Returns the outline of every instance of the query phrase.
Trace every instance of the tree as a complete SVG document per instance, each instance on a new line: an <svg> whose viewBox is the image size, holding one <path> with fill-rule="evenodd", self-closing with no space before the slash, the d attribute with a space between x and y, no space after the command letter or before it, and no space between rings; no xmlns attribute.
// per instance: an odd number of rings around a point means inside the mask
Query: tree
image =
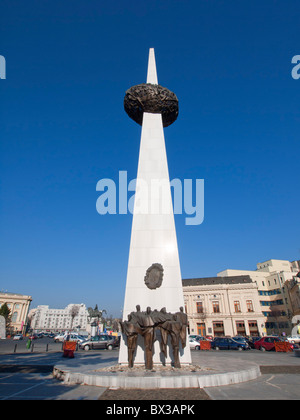
<svg viewBox="0 0 300 420"><path fill-rule="evenodd" d="M6 331L8 335L10 333L11 323L11 311L8 306L7 303L5 303L1 306L0 311L0 315L1 315L5 318L6 326Z"/></svg>
<svg viewBox="0 0 300 420"><path fill-rule="evenodd" d="M118 332L119 332L120 327L120 323L121 319L114 318L116 319L113 320L112 329L113 327L113 331Z"/></svg>
<svg viewBox="0 0 300 420"><path fill-rule="evenodd" d="M71 320L71 330L73 327L73 323L76 316L78 315L79 311L79 306L77 305L73 305L71 308L69 314L70 312Z"/></svg>

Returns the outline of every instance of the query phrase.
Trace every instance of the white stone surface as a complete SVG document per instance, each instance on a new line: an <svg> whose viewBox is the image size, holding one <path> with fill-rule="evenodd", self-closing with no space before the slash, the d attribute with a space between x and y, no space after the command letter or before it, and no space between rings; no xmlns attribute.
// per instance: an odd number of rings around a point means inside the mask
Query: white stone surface
<svg viewBox="0 0 300 420"><path fill-rule="evenodd" d="M157 73L156 68L155 57L154 48L150 48L149 53L148 66L147 79L147 83L158 84Z"/></svg>
<svg viewBox="0 0 300 420"><path fill-rule="evenodd" d="M127 277L123 314L123 320L127 320L128 313L136 310L136 305L140 305L143 312L149 305L152 310L166 307L167 312L177 313L180 307L184 305L181 274L173 210L164 134L161 114L144 113L141 137L136 190L133 217ZM161 287L151 291L145 284L144 279L147 270L153 263L161 263L164 269L164 275ZM158 83L155 63L154 50L150 48L147 79L148 83ZM134 362L136 364L144 364L143 339L139 337L138 346ZM180 352L181 364L187 364L191 363L190 347L188 346ZM127 348L122 339L119 357L119 363L126 364L128 359ZM158 340L154 344L154 354L153 359L154 363L161 363L161 355ZM169 355L165 363L171 363L171 348L168 347ZM161 189L153 189L153 185L163 185Z"/></svg>
<svg viewBox="0 0 300 420"><path fill-rule="evenodd" d="M259 366L247 368L239 371L230 371L223 373L190 373L185 372L181 375L180 372L164 375L159 373L152 372L140 375L128 374L114 374L95 372L81 373L55 366L53 372L54 377L60 380L67 384L81 384L104 387L114 387L138 389L169 388L204 388L231 385L249 381L259 378L261 375Z"/></svg>

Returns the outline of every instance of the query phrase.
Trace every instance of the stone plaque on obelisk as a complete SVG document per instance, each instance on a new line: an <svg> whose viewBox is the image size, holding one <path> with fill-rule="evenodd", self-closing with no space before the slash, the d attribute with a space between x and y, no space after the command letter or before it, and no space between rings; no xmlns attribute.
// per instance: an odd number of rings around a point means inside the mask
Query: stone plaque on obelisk
<svg viewBox="0 0 300 420"><path fill-rule="evenodd" d="M148 309L160 311L163 307L169 313L178 313L184 305L182 282L174 218L167 159L163 127L170 125L178 116L178 101L176 95L158 84L155 60L154 49L150 48L146 83L132 87L126 93L124 101L124 107L129 116L142 126L137 178L127 276L123 313L123 321L127 319L128 315L136 310L138 304L142 313ZM153 349L153 364L165 363L169 365L172 361L172 350L169 343L166 357L162 355L160 340L155 338ZM134 365L145 364L144 343L143 338L139 335L134 357ZM128 364L128 351L126 337L123 333L119 355L119 364ZM179 355L181 364L191 364L191 357L189 343L184 348L180 347Z"/></svg>

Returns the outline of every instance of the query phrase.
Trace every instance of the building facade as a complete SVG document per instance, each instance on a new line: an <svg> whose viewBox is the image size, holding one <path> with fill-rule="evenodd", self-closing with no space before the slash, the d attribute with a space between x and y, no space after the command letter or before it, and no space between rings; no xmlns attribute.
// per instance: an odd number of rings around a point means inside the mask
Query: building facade
<svg viewBox="0 0 300 420"><path fill-rule="evenodd" d="M11 331L9 331L10 334L21 333L25 333L27 327L28 317L30 305L32 301L32 297L31 296L13 293L9 293L0 293L0 308L5 302L10 310L11 320L10 326Z"/></svg>
<svg viewBox="0 0 300 420"><path fill-rule="evenodd" d="M292 261L273 259L257 264L257 270L236 270L228 269L218 273L216 277L187 279L183 279L183 286L185 305L185 309L189 319L189 330L190 334L221 336L249 335L290 334L293 327L293 319L300 314L300 261Z"/></svg>
<svg viewBox="0 0 300 420"><path fill-rule="evenodd" d="M29 315L30 321L31 329L36 332L46 331L51 332L59 332L69 330L76 328L84 331L87 329L88 321L88 310L84 304L69 304L66 308L62 309L53 309L46 305L40 305L36 308L31 311Z"/></svg>
<svg viewBox="0 0 300 420"><path fill-rule="evenodd" d="M264 327L263 331L265 335L276 334L290 334L292 329L292 320L298 310L295 304L295 297L293 301L289 285L291 281L295 279L299 271L299 261L290 262L286 260L279 260L271 259L257 264L257 269L252 271L246 270L237 270L227 269L217 274L221 277L248 275L257 286L261 311L264 317Z"/></svg>
<svg viewBox="0 0 300 420"><path fill-rule="evenodd" d="M264 318L260 308L257 286L251 281L250 277L246 275L240 276L220 277L187 279L183 280L183 286L185 305L185 310L188 316L189 322L189 333L192 334L219 336L252 335L261 335L264 324Z"/></svg>
<svg viewBox="0 0 300 420"><path fill-rule="evenodd" d="M294 278L286 283L287 285L289 295L292 308L293 316L300 316L300 271Z"/></svg>

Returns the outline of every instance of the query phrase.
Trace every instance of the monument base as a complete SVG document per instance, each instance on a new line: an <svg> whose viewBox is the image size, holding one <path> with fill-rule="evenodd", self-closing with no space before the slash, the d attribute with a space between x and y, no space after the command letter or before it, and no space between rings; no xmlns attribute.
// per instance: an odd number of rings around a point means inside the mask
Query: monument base
<svg viewBox="0 0 300 420"><path fill-rule="evenodd" d="M101 368L101 364L105 364L105 360L102 353L96 356L91 354L91 362L86 354L77 353L75 359L72 359L72 363L64 361L54 367L53 374L55 378L63 381L67 384L80 384L104 387L114 387L130 389L185 388L203 388L207 387L231 385L256 379L261 376L260 367L254 363L247 360L235 358L230 358L218 353L216 356L213 352L205 353L195 350L193 364L188 366L183 366L179 369L168 366L154 365L152 370L145 370L143 366L137 365L132 368L125 367L119 364L111 365ZM98 370L95 358L99 360Z"/></svg>

